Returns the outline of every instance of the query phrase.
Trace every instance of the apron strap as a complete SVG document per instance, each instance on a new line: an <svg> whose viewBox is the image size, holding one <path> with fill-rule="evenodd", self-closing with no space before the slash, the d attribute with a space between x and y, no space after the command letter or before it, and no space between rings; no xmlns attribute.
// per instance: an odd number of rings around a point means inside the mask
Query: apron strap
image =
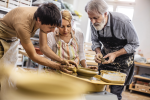
<svg viewBox="0 0 150 100"><path fill-rule="evenodd" d="M113 18L111 12L110 14L110 22L111 26L110 26L112 34L112 37L115 37L113 29Z"/></svg>

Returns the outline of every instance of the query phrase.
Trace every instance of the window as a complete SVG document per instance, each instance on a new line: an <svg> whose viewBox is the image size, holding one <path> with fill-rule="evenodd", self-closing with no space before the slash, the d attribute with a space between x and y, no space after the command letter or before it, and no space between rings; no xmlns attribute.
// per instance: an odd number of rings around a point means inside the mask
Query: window
<svg viewBox="0 0 150 100"><path fill-rule="evenodd" d="M131 2L135 2L135 0L117 0L120 1Z"/></svg>
<svg viewBox="0 0 150 100"><path fill-rule="evenodd" d="M110 2L108 1L115 2L135 2L135 0L104 0L106 1Z"/></svg>
<svg viewBox="0 0 150 100"><path fill-rule="evenodd" d="M132 20L134 11L135 0L106 0L106 2L110 5L108 7L110 8L107 10L112 11L113 11L125 14L127 16Z"/></svg>
<svg viewBox="0 0 150 100"><path fill-rule="evenodd" d="M118 12L122 13L126 15L127 15L131 20L133 16L134 8L132 7L127 7L119 6L116 8L116 12Z"/></svg>
<svg viewBox="0 0 150 100"><path fill-rule="evenodd" d="M109 9L108 7L108 11L112 12L113 10L113 6L112 5L108 5Z"/></svg>

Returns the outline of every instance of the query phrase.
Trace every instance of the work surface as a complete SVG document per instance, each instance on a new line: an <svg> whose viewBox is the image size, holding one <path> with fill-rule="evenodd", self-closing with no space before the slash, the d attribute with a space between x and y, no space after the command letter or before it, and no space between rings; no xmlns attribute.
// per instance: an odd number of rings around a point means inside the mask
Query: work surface
<svg viewBox="0 0 150 100"><path fill-rule="evenodd" d="M143 67L150 68L150 64L143 63L135 62L135 66Z"/></svg>
<svg viewBox="0 0 150 100"><path fill-rule="evenodd" d="M44 96L32 95L28 94L28 95L26 94L11 90L8 90L10 91L6 93L8 94L2 97L1 96L1 100L7 100L5 99L10 100L118 100L116 95L113 94L106 91L98 92L97 93L85 94L78 96L72 97L62 98L58 98L57 95L55 99L55 97L48 96Z"/></svg>
<svg viewBox="0 0 150 100"><path fill-rule="evenodd" d="M117 96L110 93L104 91L95 93L85 94L80 94L73 96L68 96L70 95L63 97L65 96L58 95L60 96L54 95L44 94L50 92L40 92L32 90L34 88L30 89L25 87L29 87L29 85L35 85L34 83L38 84L39 87L40 85L40 90L38 86L39 91L41 91L42 87L46 85L47 84L43 85L41 82L44 82L40 80L44 78L43 77L47 80L53 78L45 77L48 75L52 75L52 72L51 74L49 73L46 74L46 73L41 76L41 74L35 73L30 73L34 71L25 72L22 71L19 66L18 71L19 71L17 75L17 72L12 72L7 74L11 76L11 80L13 80L15 81L17 86L19 86L17 90L17 88L5 88L5 94L2 94L2 99L0 100L111 100L117 100ZM39 80L40 82L32 82L26 81L29 80L31 81L30 78L33 79L33 81L34 81L35 78ZM77 82L76 84L80 83L81 81L80 82L75 79L76 78L71 77L70 80ZM79 91L82 91L81 87L80 89L79 87ZM57 80L56 76L54 80L57 81L56 78ZM48 90L52 92L50 88ZM63 75L63 81L65 78L64 77ZM24 86L24 88L20 88L23 86ZM32 77L33 77L34 75L34 79ZM68 76L67 80L69 78ZM24 82L21 81L25 80L24 81ZM8 85L9 84L4 84L7 85ZM61 88L61 87L62 86L58 87ZM66 87L65 91L67 89ZM50 82L52 81L47 81ZM33 84L28 84L31 83ZM70 85L72 84L67 84ZM78 80L80 80L79 78ZM9 86L5 86L7 87ZM45 87L47 88L49 87ZM56 86L55 88L57 88ZM37 90L36 88L35 90ZM22 78L23 77L25 78ZM23 83L20 83L21 82ZM25 83L27 84L24 84Z"/></svg>

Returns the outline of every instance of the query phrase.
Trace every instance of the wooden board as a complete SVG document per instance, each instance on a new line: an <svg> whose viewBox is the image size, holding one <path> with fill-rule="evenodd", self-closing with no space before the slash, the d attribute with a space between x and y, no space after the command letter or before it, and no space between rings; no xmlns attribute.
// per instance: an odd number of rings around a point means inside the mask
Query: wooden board
<svg viewBox="0 0 150 100"><path fill-rule="evenodd" d="M139 75L134 75L135 78L144 79L145 80L149 80L150 82L150 78L143 77Z"/></svg>
<svg viewBox="0 0 150 100"><path fill-rule="evenodd" d="M101 80L91 80L83 78L78 77L64 73L65 72L60 72L64 75L66 75L71 77L76 78L80 80L81 80L94 84L98 84L96 85L100 84L99 85L101 84L106 85L124 85L124 84L110 83L105 82Z"/></svg>
<svg viewBox="0 0 150 100"><path fill-rule="evenodd" d="M132 90L141 92L143 92L134 88L130 88L130 90ZM142 93L146 93L150 94L150 93L146 92L144 92Z"/></svg>
<svg viewBox="0 0 150 100"><path fill-rule="evenodd" d="M23 56L27 56L28 58L27 52L26 54L25 50L19 50L19 53L25 55Z"/></svg>
<svg viewBox="0 0 150 100"><path fill-rule="evenodd" d="M135 62L134 61L135 65L135 66L144 67L146 67L150 68L150 64L143 63Z"/></svg>

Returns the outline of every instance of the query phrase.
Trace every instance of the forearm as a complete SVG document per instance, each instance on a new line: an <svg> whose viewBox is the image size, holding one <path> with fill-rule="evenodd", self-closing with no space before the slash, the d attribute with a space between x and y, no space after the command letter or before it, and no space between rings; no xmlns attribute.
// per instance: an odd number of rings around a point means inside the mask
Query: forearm
<svg viewBox="0 0 150 100"><path fill-rule="evenodd" d="M61 58L52 51L49 46L44 46L40 48L40 49L44 55L45 55L51 59L55 61L61 62L63 59Z"/></svg>
<svg viewBox="0 0 150 100"><path fill-rule="evenodd" d="M81 60L80 63L82 67L86 68L87 67L86 60Z"/></svg>
<svg viewBox="0 0 150 100"><path fill-rule="evenodd" d="M123 48L113 53L117 56L115 57L118 57L122 55L127 53L125 49Z"/></svg>
<svg viewBox="0 0 150 100"><path fill-rule="evenodd" d="M56 69L60 69L60 64L56 63L45 58L37 54L36 53L33 57L33 55L28 57L32 58L30 59L33 60L35 62L37 62L39 64L50 67Z"/></svg>
<svg viewBox="0 0 150 100"><path fill-rule="evenodd" d="M62 58L61 58L53 52L49 46L48 47L47 38L47 34L44 33L40 31L39 38L40 36L39 41L40 45L40 49L44 55L48 57L53 60L60 62L62 62Z"/></svg>
<svg viewBox="0 0 150 100"><path fill-rule="evenodd" d="M99 47L95 49L96 54L100 54L99 53L101 54L101 49Z"/></svg>

